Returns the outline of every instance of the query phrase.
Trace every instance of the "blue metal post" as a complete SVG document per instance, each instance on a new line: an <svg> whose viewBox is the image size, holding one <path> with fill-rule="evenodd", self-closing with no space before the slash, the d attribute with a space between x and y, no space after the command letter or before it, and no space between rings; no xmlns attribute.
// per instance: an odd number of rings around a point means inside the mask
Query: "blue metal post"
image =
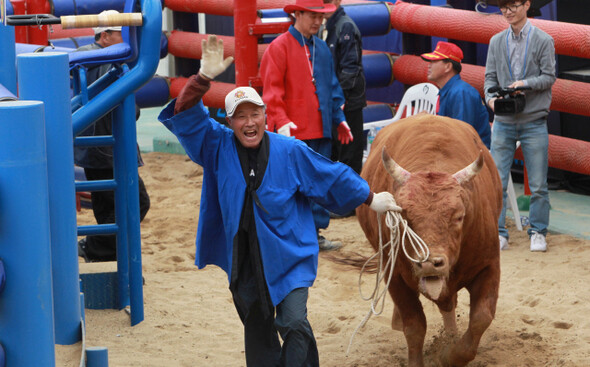
<svg viewBox="0 0 590 367"><path fill-rule="evenodd" d="M87 360L86 367L108 367L108 349L104 347L87 347L86 350L86 356Z"/></svg>
<svg viewBox="0 0 590 367"><path fill-rule="evenodd" d="M55 366L54 333L48 191L47 166L43 103L36 101L12 101L0 103L0 256L3 260L6 272L6 283L4 291L0 295L0 342L4 347L6 354L6 365L22 367Z"/></svg>
<svg viewBox="0 0 590 367"><path fill-rule="evenodd" d="M50 218L54 297L55 327L56 344L71 345L81 340L80 323L81 318L79 299L79 275L77 249L74 163L73 162L73 139L71 121L69 78L69 59L67 53L31 53L18 55L18 81L20 98L28 100L38 100L45 103L45 116L47 157L49 192Z"/></svg>
<svg viewBox="0 0 590 367"><path fill-rule="evenodd" d="M2 85L13 94L17 95L15 52L15 32L13 26L5 26L0 23L0 50L2 50L2 55L0 58L0 76L0 85Z"/></svg>
<svg viewBox="0 0 590 367"><path fill-rule="evenodd" d="M131 324L135 325L143 320L143 293L141 259L140 217L138 181L135 112L135 96L131 94L125 98L120 106L115 109L114 114L113 135L115 139L114 155L115 159L115 176L118 184L117 188L126 195L126 201L119 201L120 196L116 196L117 221L120 229L117 240L118 265L120 280L123 266L128 272L128 283L118 283L129 285L131 313ZM124 241L126 247L119 246ZM124 215L121 206L126 209ZM122 172L117 168L122 167ZM124 220L118 221L124 216ZM128 263L122 264L123 260Z"/></svg>

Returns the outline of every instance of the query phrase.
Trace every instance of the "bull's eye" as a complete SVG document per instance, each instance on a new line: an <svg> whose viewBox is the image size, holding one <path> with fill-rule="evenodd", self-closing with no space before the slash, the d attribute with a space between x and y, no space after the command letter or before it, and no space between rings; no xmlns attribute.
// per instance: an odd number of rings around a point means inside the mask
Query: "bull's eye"
<svg viewBox="0 0 590 367"><path fill-rule="evenodd" d="M458 223L462 223L464 219L464 216L460 216L456 218L456 222Z"/></svg>

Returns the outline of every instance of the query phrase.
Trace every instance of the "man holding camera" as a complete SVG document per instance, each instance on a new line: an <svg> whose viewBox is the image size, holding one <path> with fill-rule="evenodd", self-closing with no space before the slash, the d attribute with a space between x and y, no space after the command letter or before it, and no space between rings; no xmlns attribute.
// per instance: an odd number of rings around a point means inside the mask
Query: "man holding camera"
<svg viewBox="0 0 590 367"><path fill-rule="evenodd" d="M531 240L530 251L543 251L547 250L546 236L550 210L547 181L548 159L548 142L547 119L551 102L551 88L555 80L555 51L553 38L529 22L526 16L532 1L508 0L499 0L498 5L503 16L509 24L508 28L493 36L490 42L486 64L485 80L486 102L493 111L496 103L500 104L498 97L489 89L531 87L525 93L525 105L523 110L514 114L505 115L496 113L494 120L491 147L491 153L498 168L503 188L504 205L499 220L500 249L508 248L508 232L505 226L506 200L506 190L517 142L520 141L528 174L529 186L532 194L530 204L530 227L528 231Z"/></svg>

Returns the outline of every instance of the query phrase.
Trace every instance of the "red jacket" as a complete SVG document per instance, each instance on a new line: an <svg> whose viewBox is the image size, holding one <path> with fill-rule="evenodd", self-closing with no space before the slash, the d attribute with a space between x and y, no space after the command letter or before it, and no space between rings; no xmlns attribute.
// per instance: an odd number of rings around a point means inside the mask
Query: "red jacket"
<svg viewBox="0 0 590 367"><path fill-rule="evenodd" d="M324 138L331 138L332 129L345 120L341 107L344 103L344 97L337 78L334 72L331 52L325 43L313 35L315 46L309 50L307 46L303 46L303 39L299 40L294 35L302 36L292 25L289 30L275 39L268 47L263 56L260 68L260 73L263 84L263 100L267 106L267 118L268 130L275 131L292 120L299 129L292 131L292 135L301 140L306 140ZM305 50L314 58L314 77L317 85L312 84L311 65Z"/></svg>

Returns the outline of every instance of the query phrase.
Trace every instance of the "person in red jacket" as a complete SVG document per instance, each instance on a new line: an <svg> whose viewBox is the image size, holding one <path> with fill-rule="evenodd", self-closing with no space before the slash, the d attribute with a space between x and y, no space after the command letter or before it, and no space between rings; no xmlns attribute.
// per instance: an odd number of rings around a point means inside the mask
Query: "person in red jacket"
<svg viewBox="0 0 590 367"><path fill-rule="evenodd" d="M316 36L325 14L336 11L334 4L324 4L322 0L297 0L295 4L285 6L284 11L292 16L295 21L288 31L276 38L265 51L261 62L260 73L263 84L263 100L267 106L268 129L287 136L292 136L303 141L315 151L328 159L331 155L331 145L332 129L337 128L339 141L343 144L349 144L353 138L342 109L345 99L334 69L331 53L326 43ZM330 220L329 212L315 203L312 203L314 217L320 249L327 250L339 248L342 243L335 241L329 241L319 234L319 230L327 228Z"/></svg>

